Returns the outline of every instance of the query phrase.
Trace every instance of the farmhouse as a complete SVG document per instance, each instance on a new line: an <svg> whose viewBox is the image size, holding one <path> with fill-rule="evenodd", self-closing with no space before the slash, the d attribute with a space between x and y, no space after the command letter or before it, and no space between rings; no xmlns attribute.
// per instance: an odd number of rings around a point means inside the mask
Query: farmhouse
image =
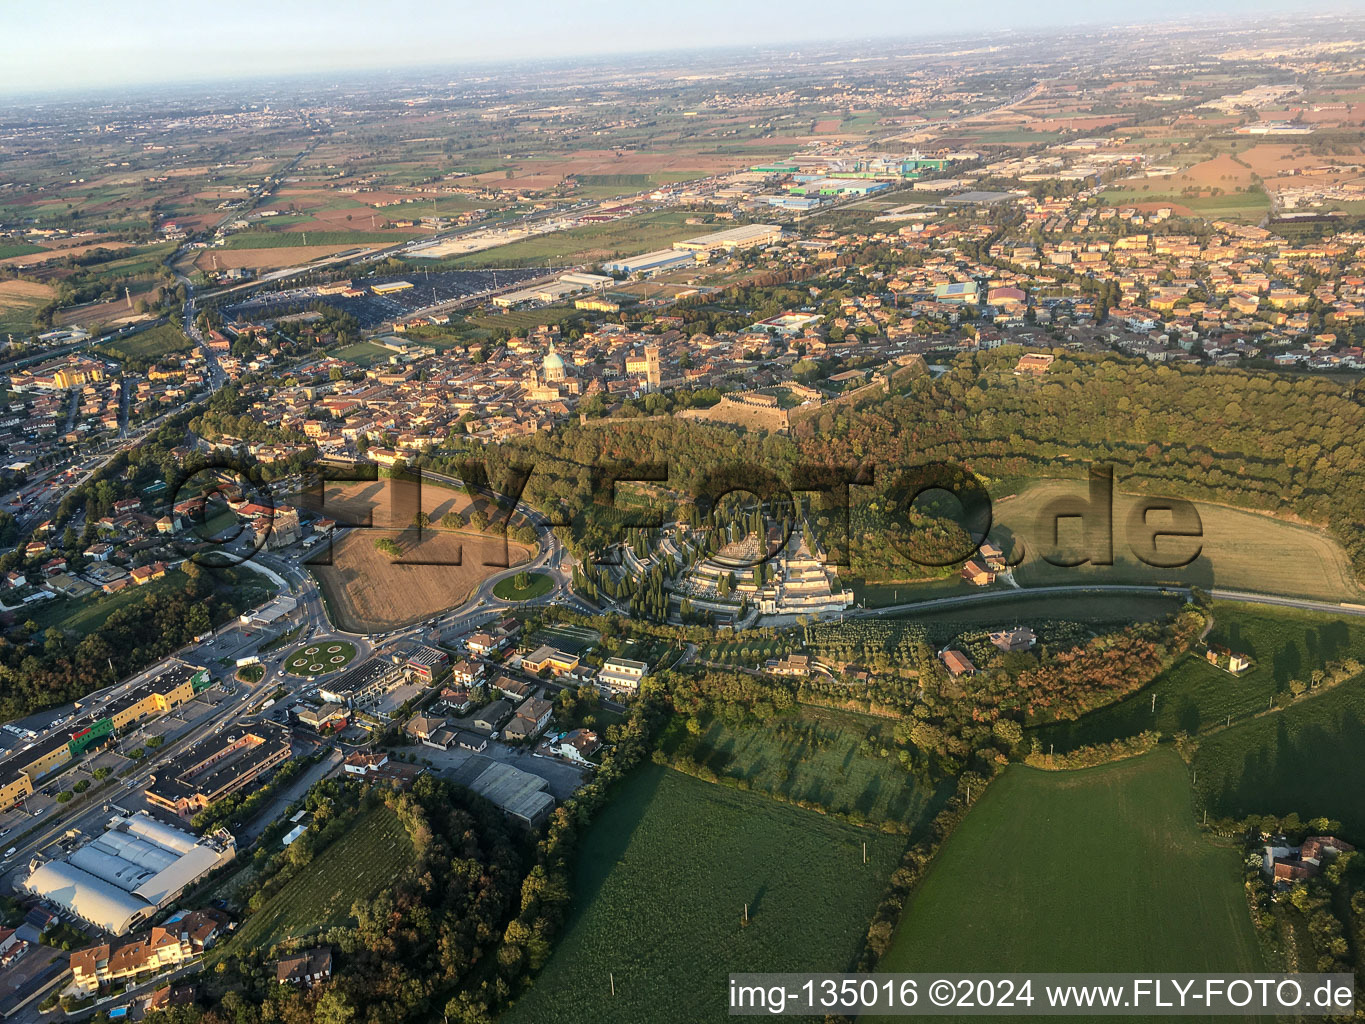
<svg viewBox="0 0 1365 1024"><path fill-rule="evenodd" d="M330 947L317 947L294 956L279 960L275 963L277 983L299 985L306 987L329 980L332 975L332 951Z"/></svg>
<svg viewBox="0 0 1365 1024"><path fill-rule="evenodd" d="M811 664L809 655L801 654L791 654L779 659L771 659L765 663L765 671L778 675L791 676L806 676L810 674Z"/></svg>
<svg viewBox="0 0 1365 1024"><path fill-rule="evenodd" d="M1043 353L1026 353L1017 362L1014 371L1015 375L1020 376L1024 375L1041 376L1049 370L1055 359L1054 355Z"/></svg>
<svg viewBox="0 0 1365 1024"><path fill-rule="evenodd" d="M976 667L964 653L951 649L946 649L938 655L949 672L954 678L975 675Z"/></svg>
<svg viewBox="0 0 1365 1024"><path fill-rule="evenodd" d="M1251 668L1252 663L1249 657L1226 648L1214 645L1210 645L1205 653L1206 662L1235 675Z"/></svg>
<svg viewBox="0 0 1365 1024"><path fill-rule="evenodd" d="M988 634L989 641L1002 651L1007 653L1030 650L1037 642L1037 638L1033 631L1027 627L1015 626L1017 627L992 632Z"/></svg>
<svg viewBox="0 0 1365 1024"><path fill-rule="evenodd" d="M960 575L965 580L977 586L985 586L994 582L996 577L995 573L973 560L968 560L962 568Z"/></svg>
<svg viewBox="0 0 1365 1024"><path fill-rule="evenodd" d="M1262 869L1278 886L1314 877L1326 861L1344 853L1354 852L1354 846L1334 836L1309 836L1300 847L1265 846Z"/></svg>

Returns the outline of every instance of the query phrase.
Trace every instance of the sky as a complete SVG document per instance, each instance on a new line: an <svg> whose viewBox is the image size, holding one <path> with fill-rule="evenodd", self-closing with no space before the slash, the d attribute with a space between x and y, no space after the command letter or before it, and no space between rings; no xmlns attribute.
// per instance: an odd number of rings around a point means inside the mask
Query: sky
<svg viewBox="0 0 1365 1024"><path fill-rule="evenodd" d="M0 0L0 22L8 41L0 68L0 94L17 94L165 82L186 82L347 70L369 70L524 59L875 37L913 37L1050 26L1266 13L1286 8L1285 0L1147 0L1140 6L1079 0L1051 0L1023 5L1015 0L958 0L948 4L921 0L860 0L847 6L823 0L788 0L758 3L737 0L579 0L575 2L387 0L234 0L230 2L135 0L131 5L87 0Z"/></svg>

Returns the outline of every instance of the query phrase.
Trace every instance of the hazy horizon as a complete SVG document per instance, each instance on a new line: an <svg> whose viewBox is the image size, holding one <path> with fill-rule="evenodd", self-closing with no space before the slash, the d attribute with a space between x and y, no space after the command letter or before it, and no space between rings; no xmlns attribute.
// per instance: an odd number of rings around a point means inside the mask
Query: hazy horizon
<svg viewBox="0 0 1365 1024"><path fill-rule="evenodd" d="M284 8L257 0L243 0L226 20L222 7L157 0L130 10L86 3L10 13L12 36L20 43L0 71L0 95L17 96L332 73L412 70L553 58L578 59L744 46L776 46L855 41L860 38L929 39L1017 30L1183 22L1195 17L1188 5L1171 0L1154 0L1137 19L1130 8L1105 9L1079 0L1064 0L1037 14L999 0L975 0L950 7L896 4L887 0L869 0L856 8L858 20L831 21L827 4L796 0L780 11L708 0L666 10L609 0L587 9L515 1L499 6L437 8L404 0L378 10L350 1L328 4L310 0ZM1212 0L1196 17L1263 16L1292 11L1279 0ZM1349 12L1324 10L1319 16Z"/></svg>

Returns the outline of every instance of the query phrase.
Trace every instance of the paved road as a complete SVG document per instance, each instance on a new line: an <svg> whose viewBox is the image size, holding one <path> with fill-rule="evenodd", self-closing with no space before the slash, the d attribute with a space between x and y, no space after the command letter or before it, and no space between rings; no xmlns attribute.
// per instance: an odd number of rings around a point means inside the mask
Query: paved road
<svg viewBox="0 0 1365 1024"><path fill-rule="evenodd" d="M862 618L952 607L983 602L1016 600L1022 597L1075 596L1091 593L1190 596L1190 588L1173 586L1108 584L1086 584L1073 586L1059 585L1036 587L1022 587L1005 590L990 590L957 596L902 603L875 608L854 608L842 614L849 618ZM1355 616L1365 616L1365 605L1352 605L1297 597L1228 590L1213 589L1208 592L1215 599L1243 603L1272 605L1306 610L1330 612Z"/></svg>

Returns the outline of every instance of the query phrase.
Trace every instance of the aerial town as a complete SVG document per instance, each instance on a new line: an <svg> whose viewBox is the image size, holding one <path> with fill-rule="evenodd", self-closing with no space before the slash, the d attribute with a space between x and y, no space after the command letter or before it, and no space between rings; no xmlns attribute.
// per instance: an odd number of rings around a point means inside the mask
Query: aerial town
<svg viewBox="0 0 1365 1024"><path fill-rule="evenodd" d="M1351 1020L1365 966L1365 120L1365 19L1347 14L1259 15L1225 7L1218 18L1121 26L1029 25L967 37L902 29L871 42L734 40L747 46L361 73L204 77L119 88L6 89L0 139L0 1016L17 1021L615 1023L718 1020L737 1012L736 977L1177 973L1342 978L1342 1000L1307 1016ZM910 1013L875 996L800 1010L836 1021ZM1120 926L1104 908L1144 906Z"/></svg>

